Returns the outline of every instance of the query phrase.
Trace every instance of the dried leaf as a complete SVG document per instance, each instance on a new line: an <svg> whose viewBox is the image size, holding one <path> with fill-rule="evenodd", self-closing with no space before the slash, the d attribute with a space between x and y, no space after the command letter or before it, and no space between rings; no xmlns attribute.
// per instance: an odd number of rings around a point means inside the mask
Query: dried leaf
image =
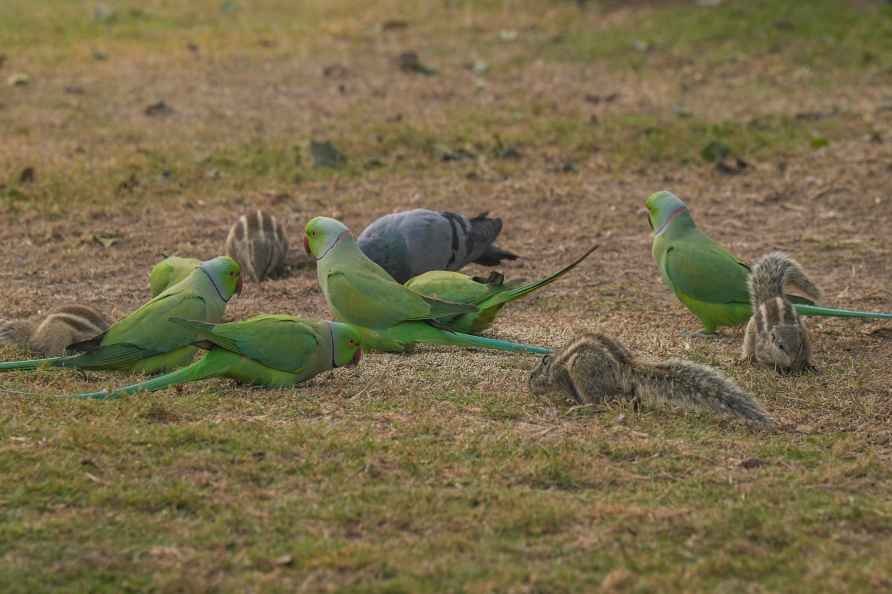
<svg viewBox="0 0 892 594"><path fill-rule="evenodd" d="M349 70L344 66L340 64L331 64L324 67L322 71L323 76L329 78L343 78L349 74Z"/></svg>
<svg viewBox="0 0 892 594"><path fill-rule="evenodd" d="M144 112L147 116L154 117L168 116L173 114L174 111L165 101L161 100L146 107Z"/></svg>
<svg viewBox="0 0 892 594"><path fill-rule="evenodd" d="M746 469L753 469L768 465L767 461L757 458L751 458L741 461L739 464L740 467Z"/></svg>
<svg viewBox="0 0 892 594"><path fill-rule="evenodd" d="M30 85L31 79L29 75L25 73L15 73L6 79L9 86L15 86L20 87Z"/></svg>
<svg viewBox="0 0 892 594"><path fill-rule="evenodd" d="M116 244L120 242L122 238L120 236L108 234L109 235L102 235L94 234L91 238L105 248L109 248Z"/></svg>
<svg viewBox="0 0 892 594"><path fill-rule="evenodd" d="M701 151L701 157L706 161L715 163L731 155L731 149L728 145L721 141L713 140L708 143Z"/></svg>
<svg viewBox="0 0 892 594"><path fill-rule="evenodd" d="M389 32L402 31L408 28L409 24L407 21L395 19L385 21L381 25L381 32Z"/></svg>
<svg viewBox="0 0 892 594"><path fill-rule="evenodd" d="M19 178L19 183L26 184L34 182L35 178L35 171L34 167L28 166L23 169L20 173Z"/></svg>
<svg viewBox="0 0 892 594"><path fill-rule="evenodd" d="M412 51L408 51L400 54L398 58L398 64L401 70L406 73L423 75L428 76L436 75L436 70L428 67L421 62L416 52Z"/></svg>
<svg viewBox="0 0 892 594"><path fill-rule="evenodd" d="M587 102L591 103L596 105L602 103L612 103L620 97L620 93L616 92L613 92L606 95L590 94L586 94L584 98Z"/></svg>
<svg viewBox="0 0 892 594"><path fill-rule="evenodd" d="M313 161L314 168L341 168L346 164L347 160L346 156L339 151L332 142L311 140L310 143L310 151Z"/></svg>
<svg viewBox="0 0 892 594"><path fill-rule="evenodd" d="M716 164L716 170L723 175L735 175L743 173L749 168L749 164L742 159L736 157L732 159L730 158L720 160Z"/></svg>
<svg viewBox="0 0 892 594"><path fill-rule="evenodd" d="M452 148L447 145L438 143L433 146L432 149L434 156L441 161L451 161L472 160L476 158L476 155L466 150L461 148L453 150Z"/></svg>
<svg viewBox="0 0 892 594"><path fill-rule="evenodd" d="M133 190L139 186L139 181L135 173L131 173L129 177L118 184L116 189L118 193L125 192L129 192Z"/></svg>

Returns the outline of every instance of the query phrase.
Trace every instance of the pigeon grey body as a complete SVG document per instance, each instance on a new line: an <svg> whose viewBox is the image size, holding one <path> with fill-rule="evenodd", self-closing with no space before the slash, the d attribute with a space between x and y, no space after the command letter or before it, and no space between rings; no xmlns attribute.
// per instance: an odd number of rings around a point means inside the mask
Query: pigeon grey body
<svg viewBox="0 0 892 594"><path fill-rule="evenodd" d="M501 218L486 218L486 212L472 219L450 212L438 212L426 209L416 209L387 215L376 220L365 229L358 238L358 245L364 254L383 268L398 282L403 283L415 276L434 270L458 270L470 262L475 262L489 266L496 266L503 259L515 260L518 256L492 245L502 228Z"/></svg>

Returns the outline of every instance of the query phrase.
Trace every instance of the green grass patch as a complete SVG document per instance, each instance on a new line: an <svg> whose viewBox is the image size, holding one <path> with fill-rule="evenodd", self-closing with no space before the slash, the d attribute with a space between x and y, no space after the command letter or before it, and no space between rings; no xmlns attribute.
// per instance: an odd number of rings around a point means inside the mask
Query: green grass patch
<svg viewBox="0 0 892 594"><path fill-rule="evenodd" d="M599 13L579 19L575 28L560 42L549 47L548 53L553 57L580 60L604 60L617 67L645 68L650 65L660 67L666 57L683 58L708 65L779 55L799 66L853 70L875 67L885 68L892 64L892 8L882 3L863 3L817 0L806 2L762 0L730 0L713 7L698 6L694 3L668 3L664 7L637 10L617 26L605 28L596 26Z"/></svg>

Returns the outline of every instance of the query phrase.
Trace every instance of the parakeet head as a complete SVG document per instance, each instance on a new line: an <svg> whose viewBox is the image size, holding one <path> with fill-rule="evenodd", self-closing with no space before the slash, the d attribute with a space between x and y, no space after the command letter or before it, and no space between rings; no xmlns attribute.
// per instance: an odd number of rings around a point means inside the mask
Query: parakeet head
<svg viewBox="0 0 892 594"><path fill-rule="evenodd" d="M329 322L329 329L331 333L332 341L332 361L333 367L350 366L358 365L362 357L361 340L359 333L353 327L348 324L336 322Z"/></svg>
<svg viewBox="0 0 892 594"><path fill-rule="evenodd" d="M242 286L240 266L237 261L227 256L222 256L202 262L198 268L205 273L211 281L220 297L224 302L228 302L233 295L241 293Z"/></svg>
<svg viewBox="0 0 892 594"><path fill-rule="evenodd" d="M667 191L661 191L653 194L647 199L645 205L648 211L648 221L655 236L661 234L672 220L681 215L688 212L685 203L672 193Z"/></svg>
<svg viewBox="0 0 892 594"><path fill-rule="evenodd" d="M304 239L304 246L308 254L313 256L318 260L326 256L334 247L341 238L345 236L351 236L348 227L339 221L326 217L315 217L306 224L306 233Z"/></svg>

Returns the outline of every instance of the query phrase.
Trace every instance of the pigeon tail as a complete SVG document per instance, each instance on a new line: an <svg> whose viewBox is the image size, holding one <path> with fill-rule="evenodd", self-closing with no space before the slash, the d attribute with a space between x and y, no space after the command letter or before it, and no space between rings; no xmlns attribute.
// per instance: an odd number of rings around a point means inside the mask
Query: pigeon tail
<svg viewBox="0 0 892 594"><path fill-rule="evenodd" d="M502 228L502 220L499 218L493 218L487 217L488 213L484 212L469 220L470 226L470 231L468 237L467 261L472 262L477 260L486 254L500 233Z"/></svg>

